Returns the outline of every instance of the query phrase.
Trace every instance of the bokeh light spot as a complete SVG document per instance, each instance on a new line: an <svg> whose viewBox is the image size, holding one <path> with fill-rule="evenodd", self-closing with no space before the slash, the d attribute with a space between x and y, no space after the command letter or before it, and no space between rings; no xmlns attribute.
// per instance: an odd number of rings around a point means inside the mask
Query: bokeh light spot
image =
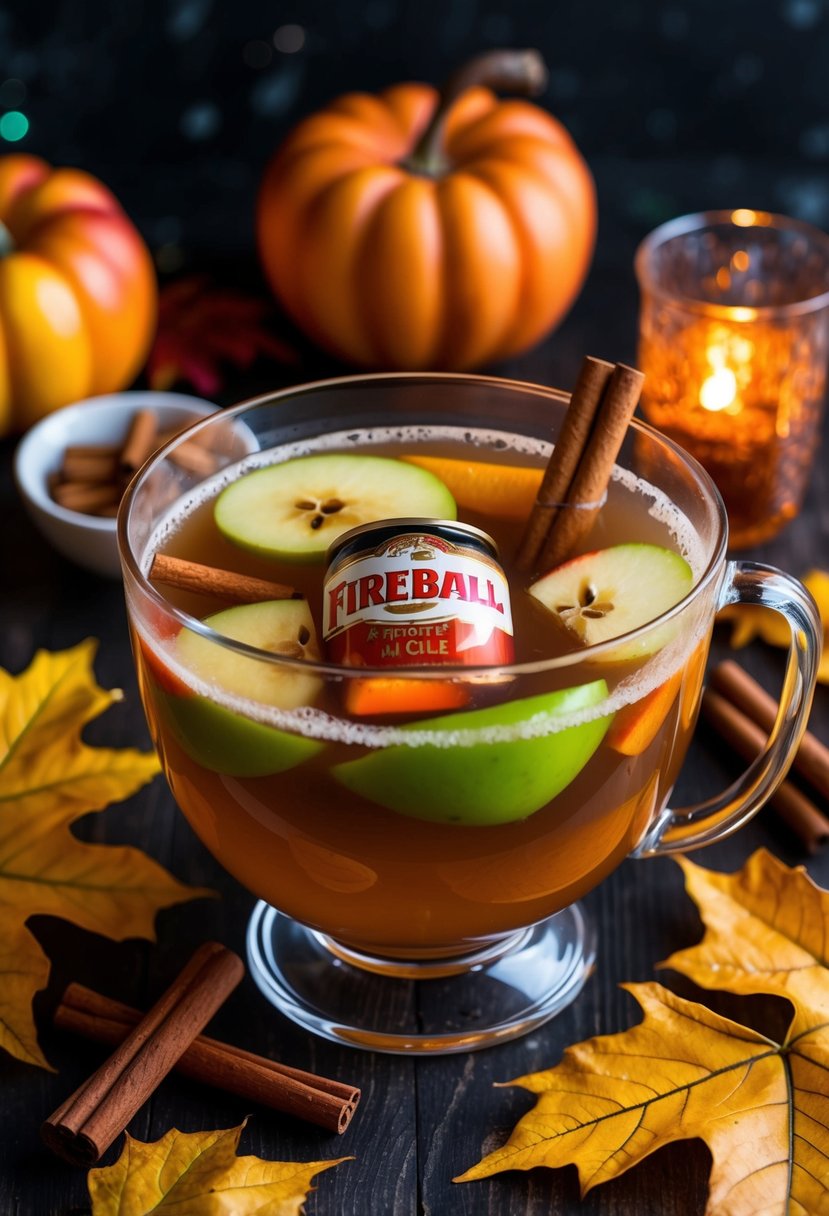
<svg viewBox="0 0 829 1216"><path fill-rule="evenodd" d="M218 107L212 102L205 101L195 103L188 107L181 116L179 122L179 128L184 136L194 141L203 141L209 139L217 133L221 125L221 113Z"/></svg>
<svg viewBox="0 0 829 1216"><path fill-rule="evenodd" d="M0 137L9 142L16 142L24 138L29 129L29 122L27 118L22 112L15 110L8 111L0 117Z"/></svg>
<svg viewBox="0 0 829 1216"><path fill-rule="evenodd" d="M287 24L277 28L273 36L273 42L276 49L283 53L290 54L298 52L304 47L306 38L305 31L302 26L295 24Z"/></svg>

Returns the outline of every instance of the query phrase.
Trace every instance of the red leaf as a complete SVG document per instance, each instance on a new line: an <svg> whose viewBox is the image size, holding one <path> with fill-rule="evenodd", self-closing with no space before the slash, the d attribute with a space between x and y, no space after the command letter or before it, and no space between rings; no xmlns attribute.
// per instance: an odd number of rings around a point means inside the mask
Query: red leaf
<svg viewBox="0 0 829 1216"><path fill-rule="evenodd" d="M283 364L296 364L300 357L291 345L274 332L272 306L266 301L234 290L212 287L206 276L189 276L175 281L163 288L160 297L157 335L149 357L147 370L150 386L157 390L167 389L180 382L187 382L200 394L213 397L224 384L223 365L228 364L245 371L259 358L264 357Z"/></svg>

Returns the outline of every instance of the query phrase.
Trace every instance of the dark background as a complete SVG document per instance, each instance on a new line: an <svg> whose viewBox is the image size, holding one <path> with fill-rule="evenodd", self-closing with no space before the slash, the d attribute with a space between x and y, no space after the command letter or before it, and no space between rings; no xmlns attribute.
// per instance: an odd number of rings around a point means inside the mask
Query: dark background
<svg viewBox="0 0 829 1216"><path fill-rule="evenodd" d="M379 88L402 79L442 80L451 68L479 49L502 45L539 47L550 66L550 82L541 102L565 122L596 174L600 192L600 259L612 244L628 264L636 240L655 224L685 209L735 205L783 211L825 226L829 220L829 5L823 0L585 0L579 2L463 0L295 0L291 3L230 0L14 0L0 9L0 111L20 110L31 124L24 139L1 149L34 151L54 162L85 167L109 183L143 231L166 271L208 251L246 254L252 248L252 205L262 168L292 123L342 91ZM758 160L768 172L755 181Z"/></svg>
<svg viewBox="0 0 829 1216"><path fill-rule="evenodd" d="M600 228L594 268L570 316L548 342L497 370L520 378L567 386L586 352L631 362L635 359L636 294L631 257L640 238L660 221L695 209L738 206L778 210L829 228L829 0L595 0L498 4L472 0L328 0L291 4L230 0L71 0L15 0L0 10L0 151L25 151L88 169L109 183L144 233L164 276L206 269L217 279L261 288L254 255L252 215L256 188L267 159L293 122L340 92L413 79L438 81L466 56L493 45L538 45L552 70L543 104L565 121L598 179ZM491 1084L552 1064L567 1044L622 1028L638 1018L632 1000L616 986L623 980L651 980L657 960L700 939L700 924L672 861L627 862L586 900L599 928L599 967L579 1001L528 1039L472 1055L417 1062L355 1052L313 1039L267 1010L249 978L221 1011L213 1032L221 1038L363 1086L364 1105L342 1141L257 1109L242 1148L274 1159L315 1160L353 1153L357 1160L322 1177L307 1211L329 1216L702 1216L710 1158L699 1142L673 1145L580 1203L574 1169L510 1174L461 1188L448 1181L505 1136L530 1103L520 1092ZM184 879L222 891L222 900L182 906L159 917L159 943L111 943L46 917L32 924L54 966L48 990L35 1001L44 1047L60 1073L53 1076L3 1058L0 1110L0 1213L4 1216L74 1216L87 1210L84 1174L49 1157L38 1145L36 1126L101 1060L102 1052L49 1030L49 1011L71 978L146 1008L207 936L240 949L252 901L194 839L161 780L132 799L80 825L85 839L139 845ZM19 672L39 645L60 649L91 633L103 640L96 669L103 686L125 688L125 702L96 724L98 742L121 747L147 740L126 640L121 589L77 572L43 544L25 517L10 478L11 440L0 446L0 666ZM189 1130L237 1124L251 1106L171 1076L132 1123L133 1135L154 1141L173 1125ZM777 541L750 555L799 573L828 559L826 463L819 460L803 514ZM761 844L829 885L829 851L811 859L768 810L734 837L697 858L715 869L736 869ZM711 731L702 727L676 794L677 805L715 794L741 767ZM305 350L299 367L264 363L227 379L221 403L330 371L330 363ZM760 645L739 656L771 690L781 686L783 655ZM30 128L21 142L2 143L3 115L24 113ZM829 739L827 689L818 689L813 728ZM706 1002L749 1022L757 1002L720 1004L708 994ZM726 653L726 634L718 631L716 657ZM660 974L673 989L686 991L673 975Z"/></svg>

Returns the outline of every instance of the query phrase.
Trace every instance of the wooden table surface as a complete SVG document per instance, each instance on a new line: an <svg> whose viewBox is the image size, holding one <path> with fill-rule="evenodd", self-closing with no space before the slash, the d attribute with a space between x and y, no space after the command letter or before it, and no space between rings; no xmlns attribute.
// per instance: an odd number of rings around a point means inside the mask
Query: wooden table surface
<svg viewBox="0 0 829 1216"><path fill-rule="evenodd" d="M635 1004L618 983L653 979L658 961L700 938L699 918L682 888L678 866L669 860L627 862L585 901L599 932L598 967L575 1004L527 1039L473 1054L419 1060L362 1053L313 1038L276 1014L247 977L211 1025L216 1036L303 1067L356 1083L363 1091L362 1105L346 1135L335 1137L174 1076L165 1081L130 1126L133 1136L154 1141L172 1126L188 1131L233 1126L251 1113L241 1150L280 1160L354 1159L321 1176L306 1208L310 1216L589 1216L693 1216L704 1211L709 1157L701 1142L685 1142L662 1150L622 1178L597 1189L580 1204L575 1169L503 1174L482 1182L457 1185L450 1180L500 1143L533 1100L520 1090L493 1088L493 1083L554 1064L566 1046L597 1033L617 1032L637 1020ZM75 979L143 1008L166 986L200 942L213 937L243 952L245 926L254 899L224 872L193 836L161 778L129 801L81 822L76 831L87 840L138 845L184 880L217 889L222 899L184 904L158 916L158 943L111 943L49 917L29 922L53 964L49 988L35 999L43 1047L58 1071L53 1075L2 1057L0 1069L0 1215L5 1216L64 1216L89 1210L84 1173L53 1158L39 1143L38 1124L101 1062L104 1050L50 1030L49 1014L64 984ZM0 446L0 665L18 673L39 647L63 649L90 635L101 639L96 671L102 685L123 687L126 699L93 725L89 738L107 746L145 745L148 740L129 653L121 588L78 571L49 550L26 519L11 482L12 443ZM634 358L635 300L630 272L621 262L600 264L565 327L536 352L498 371L545 383L569 385L584 352L630 361ZM825 462L818 462L805 511L780 539L750 555L800 574L829 556L829 490ZM810 860L767 808L734 838L697 856L716 869L737 869L758 846L766 846L788 863L805 862L816 880L829 886L829 852ZM702 726L675 797L680 804L715 792L737 773L739 765ZM780 1017L779 1004L758 998L748 1002L708 994L709 1003L736 1017ZM781 654L758 645L744 654L746 664L772 689L780 683ZM227 401L276 385L267 368L228 387ZM812 728L829 740L829 689L818 689ZM682 994L695 995L692 985L664 972L664 981ZM295 379L314 379L321 367L305 364ZM715 652L726 650L725 634L717 634Z"/></svg>

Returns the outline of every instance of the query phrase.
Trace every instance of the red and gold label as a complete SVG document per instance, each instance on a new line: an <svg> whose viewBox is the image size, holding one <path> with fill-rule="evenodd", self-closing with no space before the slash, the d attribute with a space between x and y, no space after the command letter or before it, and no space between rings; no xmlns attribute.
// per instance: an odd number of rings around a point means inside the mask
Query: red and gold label
<svg viewBox="0 0 829 1216"><path fill-rule="evenodd" d="M404 532L371 548L371 532L367 529L364 549L333 561L324 586L323 633L328 659L344 665L376 668L441 665L507 665L514 659L513 628L507 580L495 558L442 537L438 532Z"/></svg>

